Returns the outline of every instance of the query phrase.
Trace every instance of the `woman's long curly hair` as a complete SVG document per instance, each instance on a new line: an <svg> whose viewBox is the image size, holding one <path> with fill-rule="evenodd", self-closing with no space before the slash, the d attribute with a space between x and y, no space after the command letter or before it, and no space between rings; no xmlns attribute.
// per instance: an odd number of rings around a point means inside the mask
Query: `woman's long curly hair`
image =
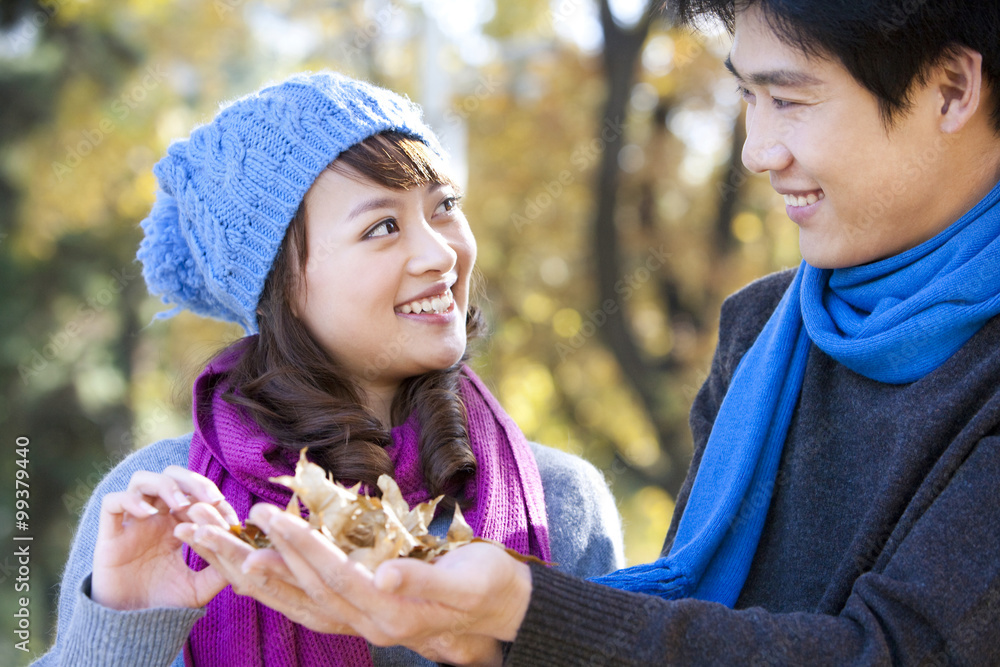
<svg viewBox="0 0 1000 667"><path fill-rule="evenodd" d="M392 442L390 431L362 402L363 391L358 384L312 337L291 309L303 281L303 273L308 257L304 202L290 224L265 284L258 306L259 335L241 340L242 356L221 381L231 388L223 397L230 403L244 407L264 432L283 447L296 451L306 446L310 460L322 466L338 480L360 481L377 494L376 481L381 474L394 474L393 465L384 448ZM393 424L402 424L415 409L420 426L419 454L426 483L431 495L445 494L447 504L461 500L466 483L475 473L477 464L470 445L465 409L459 395L460 364L404 380L390 408ZM424 143L398 133L388 132L373 136L343 152L328 168L350 167L366 179L391 189L406 189L431 184L453 184L440 167L439 159ZM466 325L470 341L484 329L479 311L470 302Z"/></svg>

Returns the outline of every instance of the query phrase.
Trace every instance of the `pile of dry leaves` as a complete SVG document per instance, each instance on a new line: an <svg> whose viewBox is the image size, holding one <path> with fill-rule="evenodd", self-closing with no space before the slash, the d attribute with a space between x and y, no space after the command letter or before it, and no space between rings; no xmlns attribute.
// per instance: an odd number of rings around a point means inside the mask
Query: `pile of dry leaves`
<svg viewBox="0 0 1000 667"><path fill-rule="evenodd" d="M430 561L453 549L474 542L488 542L504 548L501 543L476 537L456 504L454 517L446 537L442 539L429 533L428 529L441 496L410 509L395 481L389 475L381 475L377 483L382 493L382 498L373 498L359 492L360 484L349 489L332 480L321 467L308 461L303 448L294 475L278 477L271 480L289 487L294 492L287 510L301 516L299 501L307 508L309 524L346 553L349 558L373 570L382 562L397 557L410 557ZM258 527L248 522L245 527L233 526L231 531L254 548L268 548L271 542ZM532 556L525 556L511 549L505 550L520 561L543 562Z"/></svg>

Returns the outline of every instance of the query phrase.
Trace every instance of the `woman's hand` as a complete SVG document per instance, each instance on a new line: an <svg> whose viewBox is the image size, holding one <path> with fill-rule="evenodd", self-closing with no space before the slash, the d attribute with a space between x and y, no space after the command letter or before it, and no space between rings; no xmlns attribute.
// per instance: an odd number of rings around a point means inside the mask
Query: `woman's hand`
<svg viewBox="0 0 1000 667"><path fill-rule="evenodd" d="M274 549L257 550L221 528L219 522L220 517L211 515L211 508L195 507L193 522L178 525L173 534L184 541L225 578L237 594L248 596L283 614L291 620L317 632L332 634L356 634L351 626L325 610L298 586L295 577L289 570L280 554Z"/></svg>
<svg viewBox="0 0 1000 667"><path fill-rule="evenodd" d="M276 549L255 551L212 525L180 527L177 533L228 578L238 593L249 595L315 631L360 635L379 646L402 644L434 660L460 664L499 664L501 659L499 639L513 639L526 610L531 588L529 569L496 547L484 544L473 544L449 553L434 566L410 559L397 559L383 564L374 575L362 566L349 560L341 550L310 528L307 523L272 506L259 505L252 509L249 519L266 531Z"/></svg>
<svg viewBox="0 0 1000 667"><path fill-rule="evenodd" d="M133 475L126 490L107 494L102 501L98 535L95 547L91 591L92 600L104 606L120 610L159 607L201 607L214 597L228 582L212 567L198 572L191 570L184 561L181 542L173 535L177 524L195 519L214 520L222 527L239 522L236 514L213 482L198 474L177 466L170 466L161 474L141 470ZM201 501L200 509L195 509L191 501Z"/></svg>

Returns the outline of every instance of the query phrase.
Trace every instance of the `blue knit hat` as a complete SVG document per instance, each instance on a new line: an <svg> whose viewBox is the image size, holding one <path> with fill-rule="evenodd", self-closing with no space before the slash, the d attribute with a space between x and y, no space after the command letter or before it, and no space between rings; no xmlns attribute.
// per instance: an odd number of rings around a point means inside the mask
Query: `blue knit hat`
<svg viewBox="0 0 1000 667"><path fill-rule="evenodd" d="M153 169L160 187L150 215L141 224L145 234L137 254L149 292L176 307L156 317L169 317L186 308L198 314L241 324L248 333L257 333L256 308L266 280L290 222L304 196L317 177L343 151L373 135L392 130L420 139L440 155L444 154L433 132L422 121L419 107L393 92L331 72L303 73L230 103L209 123L193 130L189 139L175 141Z"/></svg>

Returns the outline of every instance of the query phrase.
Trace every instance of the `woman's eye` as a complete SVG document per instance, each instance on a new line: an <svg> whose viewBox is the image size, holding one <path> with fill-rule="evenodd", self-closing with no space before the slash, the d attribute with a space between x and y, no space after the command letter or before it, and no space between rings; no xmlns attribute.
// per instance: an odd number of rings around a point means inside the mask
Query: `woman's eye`
<svg viewBox="0 0 1000 667"><path fill-rule="evenodd" d="M438 207L438 212L448 213L458 208L460 197L458 196L449 196L440 203Z"/></svg>
<svg viewBox="0 0 1000 667"><path fill-rule="evenodd" d="M391 234L399 231L399 226L395 219L389 218L378 223L365 234L364 238L371 238L387 236Z"/></svg>

